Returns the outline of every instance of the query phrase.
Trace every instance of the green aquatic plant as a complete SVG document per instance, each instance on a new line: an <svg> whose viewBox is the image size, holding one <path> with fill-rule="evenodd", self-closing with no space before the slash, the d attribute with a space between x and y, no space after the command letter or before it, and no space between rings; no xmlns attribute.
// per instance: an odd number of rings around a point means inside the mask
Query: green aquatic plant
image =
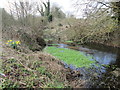
<svg viewBox="0 0 120 90"><path fill-rule="evenodd" d="M92 57L90 56L86 57L88 56L86 56L81 52L70 49L64 48L50 47L46 47L44 50L44 51L49 53L56 57L57 58L61 60L70 65L72 64L73 66L80 67L90 67L92 63L93 64L96 62L91 60Z"/></svg>
<svg viewBox="0 0 120 90"><path fill-rule="evenodd" d="M73 41L64 41L68 43L73 43Z"/></svg>

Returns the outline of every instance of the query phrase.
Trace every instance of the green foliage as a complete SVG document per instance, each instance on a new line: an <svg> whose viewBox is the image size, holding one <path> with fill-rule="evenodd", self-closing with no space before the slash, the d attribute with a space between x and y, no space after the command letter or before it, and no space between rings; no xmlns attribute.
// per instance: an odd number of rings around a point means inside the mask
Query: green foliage
<svg viewBox="0 0 120 90"><path fill-rule="evenodd" d="M12 48L17 49L17 47L20 43L20 41L16 41L8 40L8 42L6 44L12 47Z"/></svg>
<svg viewBox="0 0 120 90"><path fill-rule="evenodd" d="M43 88L64 88L64 87L63 83L57 81L53 81L54 83L55 84L51 83L47 83L46 87Z"/></svg>
<svg viewBox="0 0 120 90"><path fill-rule="evenodd" d="M4 60L2 67L3 65L3 73L7 76L2 79L4 80L0 85L0 87L1 89L6 88L24 88L22 87L26 88L30 88L37 87L37 88L44 87L57 87L61 88L59 87L64 87L62 83L59 81L57 81L57 78L49 71L48 71L46 67L42 65L43 63L42 61L38 60L33 60L34 59L31 55L30 57L26 57L25 64L20 63L21 61L14 59L16 58L11 58L7 60ZM48 78L53 81L48 82ZM29 59L29 60L28 62L27 59ZM31 60L32 58L32 61L29 61Z"/></svg>
<svg viewBox="0 0 120 90"><path fill-rule="evenodd" d="M12 80L5 79L5 81L2 85L2 89L7 88L11 89L12 90L12 88L19 88L19 84L17 82L13 82Z"/></svg>
<svg viewBox="0 0 120 90"><path fill-rule="evenodd" d="M44 3L43 1L43 4L45 8L44 14L43 14L46 18L47 16L47 19L50 23L53 19L53 18L51 14L50 13L50 1L48 0L48 2Z"/></svg>
<svg viewBox="0 0 120 90"><path fill-rule="evenodd" d="M118 23L118 28L120 25L120 2L111 2L112 6L111 4L112 8L112 11L113 9L115 19L117 19Z"/></svg>
<svg viewBox="0 0 120 90"><path fill-rule="evenodd" d="M73 41L64 41L68 43L73 43Z"/></svg>
<svg viewBox="0 0 120 90"><path fill-rule="evenodd" d="M102 64L102 66L108 68L113 69L113 70L117 68L117 65L106 65Z"/></svg>
<svg viewBox="0 0 120 90"><path fill-rule="evenodd" d="M51 22L53 21L53 17L50 13L50 15L48 15L48 21Z"/></svg>
<svg viewBox="0 0 120 90"><path fill-rule="evenodd" d="M44 3L43 1L43 4L45 8L45 13L44 11L45 14L43 15L48 16L50 15L50 1L48 0L48 2Z"/></svg>
<svg viewBox="0 0 120 90"><path fill-rule="evenodd" d="M63 61L68 64L71 64L77 67L90 67L91 64L95 63L95 61L88 60L92 57L87 57L82 53L78 51L73 50L64 48L49 47L47 47L46 46L45 51L55 56L59 59Z"/></svg>
<svg viewBox="0 0 120 90"><path fill-rule="evenodd" d="M40 67L35 69L37 70L37 71L44 75L47 75L49 77L53 76L49 73L47 71L45 67Z"/></svg>

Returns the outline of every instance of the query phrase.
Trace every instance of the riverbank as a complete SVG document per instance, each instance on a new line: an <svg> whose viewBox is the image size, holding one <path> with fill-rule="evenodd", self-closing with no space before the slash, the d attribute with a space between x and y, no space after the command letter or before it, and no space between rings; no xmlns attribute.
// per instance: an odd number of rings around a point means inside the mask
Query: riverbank
<svg viewBox="0 0 120 90"><path fill-rule="evenodd" d="M111 44L113 43L111 42L107 43L95 42L88 42L84 44L87 45L93 45L91 44L95 45L104 46L110 48L111 47L112 48L116 48L120 49L120 45Z"/></svg>
<svg viewBox="0 0 120 90"><path fill-rule="evenodd" d="M103 47L114 49L114 48L119 49L120 49L120 46L119 45L117 46L110 44L103 43L97 42L90 42L82 43L82 44L79 42L69 41L71 42L64 41L66 42L59 42L70 46L80 46L80 45L84 46L88 46L93 47L91 46L96 47L97 50L99 47ZM76 50L78 49L77 47ZM74 47L74 49L75 49L75 48ZM102 49L103 48L101 48L101 49Z"/></svg>
<svg viewBox="0 0 120 90"><path fill-rule="evenodd" d="M2 70L1 74L3 74L6 76L1 76L2 81L2 86L0 86L2 88L66 88L64 87L76 88L74 87L84 88L84 80L78 79L80 78L75 76L79 75L81 74L77 72L67 68L65 68L63 64L56 58L47 53L41 52L34 52L24 53L11 48L12 47L8 47L4 46L3 49L3 53L1 57L2 57L3 62L2 66Z"/></svg>
<svg viewBox="0 0 120 90"><path fill-rule="evenodd" d="M115 80L117 81L112 81L116 83L114 86L114 87L118 88L119 84L119 80L117 77L119 77L119 68L115 69L114 68L112 72L106 72L110 74L109 75L105 74L104 73L102 77L103 77L101 82L100 83L97 81L102 79L97 77L98 74L94 71L96 69L90 68L88 70L82 69L73 69L69 68L69 65L66 69L66 65L62 62L61 61L62 59L58 57L58 58L55 57L47 53L43 52L32 52L32 51L28 53L21 52L11 48L12 47L3 46L4 51L2 55L3 64L2 66L3 72L2 72L5 76L6 77L2 77L3 81L3 87L1 88L27 88L51 88L84 88L88 87L86 88L92 87L88 85L91 85L95 87L93 88L96 88L95 84L99 84L99 87L103 89L102 84L103 82L105 87L106 86L107 89L109 86L112 87L113 83L107 81L111 80ZM62 54L61 58L65 59L65 52L67 54L66 60L71 60L75 63L78 65L78 64L82 62L74 62L75 61L73 60L77 59L75 55L79 56L78 53L67 53L66 50L64 52L64 49L58 47L59 51L56 47L52 49L50 48L48 48L50 52L59 53L56 55L60 56L60 54L59 50L61 51L62 50L61 54ZM85 57L81 57L78 58L81 59L85 60ZM106 77L107 76L112 79L110 79L108 80ZM82 63L83 65L85 64L86 66L86 63ZM83 74L83 72L84 70L85 74ZM71 56L74 55L75 57ZM91 73L91 74L89 73L90 71ZM80 51L79 53L81 54ZM87 86L85 85L88 84ZM117 85L118 83L118 86L115 85ZM78 52L77 50L76 52ZM107 79L104 79L105 78Z"/></svg>

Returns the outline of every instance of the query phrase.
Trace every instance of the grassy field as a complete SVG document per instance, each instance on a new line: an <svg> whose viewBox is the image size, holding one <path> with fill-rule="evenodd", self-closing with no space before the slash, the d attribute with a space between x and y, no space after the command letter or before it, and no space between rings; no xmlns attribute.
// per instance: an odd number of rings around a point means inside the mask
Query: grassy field
<svg viewBox="0 0 120 90"><path fill-rule="evenodd" d="M71 64L77 67L90 67L91 64L96 62L94 61L88 60L92 57L87 57L82 53L78 51L73 50L65 48L50 47L46 47L44 50L44 51L49 53L56 57L57 58L63 61L68 64Z"/></svg>

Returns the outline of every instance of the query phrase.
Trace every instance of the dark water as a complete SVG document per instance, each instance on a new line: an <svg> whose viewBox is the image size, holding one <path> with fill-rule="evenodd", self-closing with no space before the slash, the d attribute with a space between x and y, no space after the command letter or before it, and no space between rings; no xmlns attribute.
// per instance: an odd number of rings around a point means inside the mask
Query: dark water
<svg viewBox="0 0 120 90"><path fill-rule="evenodd" d="M69 65L65 64L65 66L70 68L73 69L80 70L83 75L83 76L82 80L83 79L87 80L86 85L85 87L89 88L93 87L98 88L116 88L118 89L120 85L120 76L116 77L116 76L110 73L114 71L115 70L117 69L115 68L120 68L120 49L118 48L109 47L101 45L89 44L82 46L69 46L65 44L58 44L59 46L59 48L68 48L77 50L83 53L84 53L84 55L88 56L92 56L92 59L90 60L96 60L96 62L98 65L99 66L94 65L91 68L87 69L83 67L84 68L76 68L72 65Z"/></svg>

